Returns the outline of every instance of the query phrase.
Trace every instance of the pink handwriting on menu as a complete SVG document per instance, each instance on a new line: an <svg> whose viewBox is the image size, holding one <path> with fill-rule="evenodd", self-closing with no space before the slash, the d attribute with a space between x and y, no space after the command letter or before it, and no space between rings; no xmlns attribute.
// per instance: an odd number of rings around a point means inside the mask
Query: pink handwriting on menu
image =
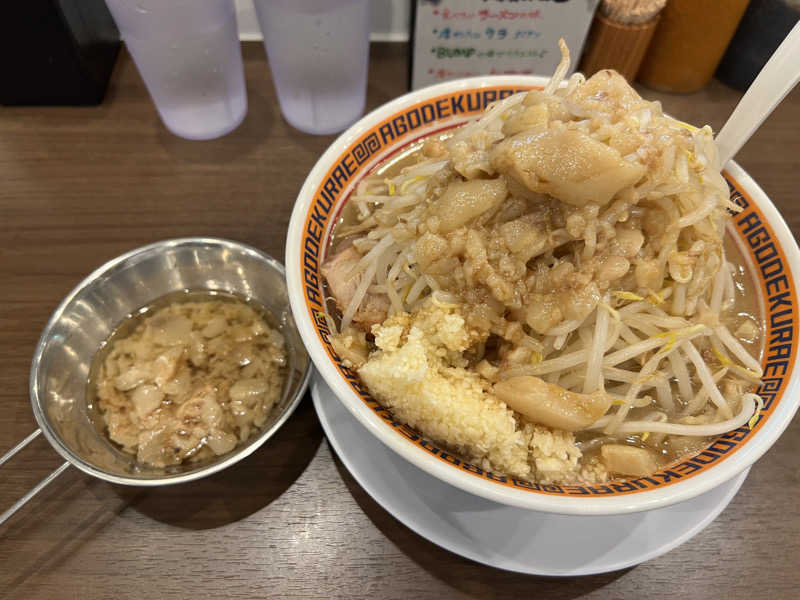
<svg viewBox="0 0 800 600"><path fill-rule="evenodd" d="M504 9L497 11L487 9L483 9L476 11L455 11L448 8L443 9L433 9L432 14L440 17L445 20L472 20L477 18L480 22L492 19L499 20L541 19L541 12L538 10L523 11Z"/></svg>
<svg viewBox="0 0 800 600"><path fill-rule="evenodd" d="M442 68L433 69L433 68L428 69L428 74L439 80L444 80L454 78L461 78L474 76L477 73L470 71L453 71Z"/></svg>
<svg viewBox="0 0 800 600"><path fill-rule="evenodd" d="M445 80L455 78L471 77L477 75L477 73L472 71L453 71L443 68L436 68L438 69L428 68L428 74L433 76L436 80ZM495 75L500 75L523 74L528 75L533 74L533 70L529 68L523 69L497 69L493 67L488 74Z"/></svg>

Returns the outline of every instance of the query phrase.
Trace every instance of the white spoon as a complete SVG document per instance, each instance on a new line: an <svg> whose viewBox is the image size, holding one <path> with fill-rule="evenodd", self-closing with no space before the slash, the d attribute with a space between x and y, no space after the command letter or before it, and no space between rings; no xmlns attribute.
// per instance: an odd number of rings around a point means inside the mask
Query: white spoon
<svg viewBox="0 0 800 600"><path fill-rule="evenodd" d="M720 166L723 167L740 149L775 108L800 80L800 22L798 22L770 58L746 92L715 139L719 154Z"/></svg>

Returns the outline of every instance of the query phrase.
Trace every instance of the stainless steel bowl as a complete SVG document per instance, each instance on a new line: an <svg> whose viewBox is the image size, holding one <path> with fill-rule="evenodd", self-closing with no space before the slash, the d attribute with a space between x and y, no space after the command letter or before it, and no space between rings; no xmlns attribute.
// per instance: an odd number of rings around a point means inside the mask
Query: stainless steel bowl
<svg viewBox="0 0 800 600"><path fill-rule="evenodd" d="M30 395L35 418L49 442L70 464L95 477L119 484L150 486L179 483L200 478L224 469L254 452L286 421L302 398L311 372L310 361L296 328L289 305L283 266L267 254L240 243L215 238L185 238L158 242L129 252L105 264L82 281L65 299L51 317L40 338L33 358L30 379ZM244 444L210 462L164 469L146 468L136 464L131 456L118 450L92 422L87 407L87 384L91 363L97 351L119 323L137 309L169 293L187 289L226 291L254 299L270 312L277 327L285 337L288 357L288 374L281 399L261 432Z"/></svg>

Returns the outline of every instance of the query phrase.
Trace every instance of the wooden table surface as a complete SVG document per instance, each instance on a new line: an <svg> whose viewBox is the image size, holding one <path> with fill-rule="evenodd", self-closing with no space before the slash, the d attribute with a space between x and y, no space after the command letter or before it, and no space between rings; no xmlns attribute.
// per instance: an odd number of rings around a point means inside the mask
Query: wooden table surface
<svg viewBox="0 0 800 600"><path fill-rule="evenodd" d="M796 420L752 472L726 511L699 535L668 554L621 572L572 579L549 579L506 572L479 565L437 547L400 524L359 488L329 447L308 396L284 428L254 455L225 472L197 482L158 489L137 489L106 484L70 468L0 529L0 598L254 598L258 597L339 598L797 598L800 587L800 461L800 423ZM296 193L317 158L334 138L300 134L282 120L261 44L244 45L249 113L235 132L215 141L195 142L178 139L163 128L130 58L121 55L104 105L84 108L0 108L0 454L36 428L28 399L28 367L39 334L56 305L92 269L129 249L170 237L209 235L241 240L283 259L285 232ZM771 196L796 236L800 230L800 89L790 95L740 153L740 162ZM665 109L686 121L720 127L741 95L714 81L701 92L687 96L645 93L662 100ZM41 437L1 470L0 512L62 461ZM406 91L406 45L373 46L367 108L374 108Z"/></svg>

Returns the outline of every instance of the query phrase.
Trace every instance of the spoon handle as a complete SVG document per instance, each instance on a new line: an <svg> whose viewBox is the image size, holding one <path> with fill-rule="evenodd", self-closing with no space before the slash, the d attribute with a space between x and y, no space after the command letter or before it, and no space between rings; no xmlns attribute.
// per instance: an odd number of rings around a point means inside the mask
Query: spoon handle
<svg viewBox="0 0 800 600"><path fill-rule="evenodd" d="M23 506L57 477L70 466L70 462L65 462L41 481L24 495L9 508L0 515L0 526L19 510Z"/></svg>
<svg viewBox="0 0 800 600"><path fill-rule="evenodd" d="M17 453L25 447L42 433L41 429L38 429L33 432L11 449L2 456L0 456L0 467L9 460Z"/></svg>
<svg viewBox="0 0 800 600"><path fill-rule="evenodd" d="M65 462L25 494L8 509L0 514L0 526L15 513L25 504L59 475L71 464L69 462ZM37 429L0 458L0 467L41 434L41 429Z"/></svg>
<svg viewBox="0 0 800 600"><path fill-rule="evenodd" d="M722 168L733 157L800 79L800 22L798 22L770 58L746 92L716 137L720 164Z"/></svg>

